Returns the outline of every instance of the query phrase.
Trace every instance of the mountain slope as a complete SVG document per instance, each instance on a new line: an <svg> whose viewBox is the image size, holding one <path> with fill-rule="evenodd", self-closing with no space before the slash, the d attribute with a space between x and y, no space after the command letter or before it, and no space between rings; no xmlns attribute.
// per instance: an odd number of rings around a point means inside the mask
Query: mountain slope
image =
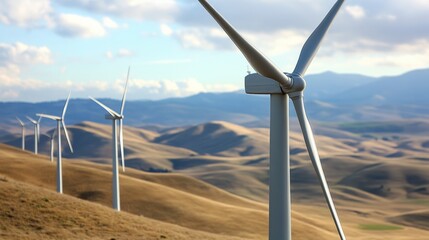
<svg viewBox="0 0 429 240"><path fill-rule="evenodd" d="M425 103L429 101L425 90L428 88L429 69L423 69L414 71L398 76L375 78L361 75L349 74L339 74L328 72L307 76L308 85L305 95L306 107L312 120L327 121L371 121L375 119L382 120L397 118L427 117L429 113L429 108ZM269 97L250 95L240 92L231 92L229 93L202 93L182 98L173 98L156 101L140 100L128 101L124 113L126 117L124 121L125 125L138 126L146 125L161 128L165 127L194 125L212 121L226 121L242 125L262 127L267 125L269 117ZM0 102L0 121L16 131L20 130L14 117L33 116L37 113L44 113L57 115L61 113L65 100L60 101L34 103L14 102ZM103 123L109 123L104 118L104 110L88 99L71 99L66 117L66 122L72 124L88 121ZM99 99L113 109L119 109L121 101L110 99ZM52 127L56 123L44 120L42 125ZM291 115L295 115L292 110Z"/></svg>
<svg viewBox="0 0 429 240"><path fill-rule="evenodd" d="M0 239L7 239L148 239L152 240L165 239L211 239L215 240L230 239L240 239L232 236L211 234L186 228L123 212L118 213L107 207L98 204L85 201L66 195L60 195L46 189L18 182L8 178L0 177Z"/></svg>
<svg viewBox="0 0 429 240"><path fill-rule="evenodd" d="M196 237L200 231L208 232L213 234L200 233L200 238L206 239L204 234L215 239L218 234L230 236L242 237L246 239L264 239L267 233L267 209L264 205L237 197L223 191L215 189L206 184L200 184L188 177L181 178L178 174L160 174L160 178L155 174L147 174L137 171L129 170L125 177L122 173L120 179L123 210L140 216L189 228L195 230L184 232L190 236L197 230ZM111 173L108 167L97 168L98 165L86 162L65 160L63 165L65 194L110 206ZM8 169L0 169L0 174L4 176L0 182L10 182L10 179L23 181L53 190L55 165L50 163L46 157L33 155L4 145L0 145L0 164ZM334 230L331 224L314 224L306 216L295 213L294 223L298 232L305 232L298 226L303 226L308 230L302 236L295 239L309 239L303 236L317 235L319 239L330 239ZM36 198L35 202L25 195L21 195L26 202L31 200L29 208L35 205L44 210L57 201L49 197L55 193L48 194L36 189L27 193ZM82 221L76 220L72 217L63 220L73 222L62 228L76 228L74 224L79 224L80 228L77 232L86 229L85 221L99 217L89 210L84 214L79 214L79 207L70 207L76 210ZM20 218L25 224L19 224L24 229L16 228L18 236L30 228L33 235L42 223L38 221L29 227L31 220L26 218L22 212L29 210L20 210ZM61 214L71 214L47 210L42 213L53 219L61 218ZM15 203L6 193L0 200ZM91 236L98 236L96 231L84 231ZM9 216L0 214L0 221L6 221ZM34 239L44 235L37 235L28 237ZM53 232L54 237L62 234ZM90 230L96 228L89 224ZM52 224L64 224L60 221ZM176 228L168 228L174 232ZM39 195L33 192L41 193L43 197ZM104 210L108 216L109 211ZM65 200L63 204L68 204Z"/></svg>
<svg viewBox="0 0 429 240"><path fill-rule="evenodd" d="M363 105L367 104L376 105L424 105L429 99L426 91L429 87L429 69L422 69L418 70L412 71L399 76L385 77L380 78L379 80L350 89L331 98L330 102L340 102L343 104L356 104Z"/></svg>
<svg viewBox="0 0 429 240"><path fill-rule="evenodd" d="M155 139L155 142L190 149L202 155L206 154L222 156L243 156L265 154L268 152L268 138L261 134L241 126L225 122L217 121L190 127L171 134L165 134Z"/></svg>

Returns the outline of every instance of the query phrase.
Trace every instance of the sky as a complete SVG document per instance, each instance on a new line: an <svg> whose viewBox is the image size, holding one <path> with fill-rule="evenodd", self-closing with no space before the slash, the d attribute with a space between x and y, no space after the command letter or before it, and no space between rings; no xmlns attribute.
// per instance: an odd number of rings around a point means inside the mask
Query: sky
<svg viewBox="0 0 429 240"><path fill-rule="evenodd" d="M129 99L147 99L154 100L172 97L181 97L203 92L220 92L244 89L244 78L249 67L246 60L197 0L0 0L0 101L49 101L65 98L71 89L73 98L99 97L121 98L128 67L131 66L130 76ZM429 67L429 0L388 0L384 1L364 0L346 0L308 71L308 75L332 70L338 73L353 73L375 76L398 75L411 70ZM293 70L304 42L334 4L335 0L209 0L211 4L248 40L268 57L281 69L288 72Z"/></svg>

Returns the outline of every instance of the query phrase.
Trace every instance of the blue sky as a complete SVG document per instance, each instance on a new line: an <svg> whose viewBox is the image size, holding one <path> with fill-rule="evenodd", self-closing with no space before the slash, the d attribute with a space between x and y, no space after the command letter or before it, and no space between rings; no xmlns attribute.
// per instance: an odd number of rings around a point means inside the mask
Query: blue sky
<svg viewBox="0 0 429 240"><path fill-rule="evenodd" d="M0 101L39 101L63 99L71 88L73 97L85 97L89 96L120 98L128 66L131 65L129 99L156 99L185 96L201 92L233 91L243 88L243 81L248 65L245 59L196 0L0 0L0 97ZM429 67L429 17L429 0L393 0L385 1L363 0L347 0L329 32L318 54L309 69L308 74L330 71L342 73L356 73L376 76L400 74L410 70ZM254 45L285 71L291 71L294 67L302 45L333 4L333 0L210 0L211 4L216 8Z"/></svg>

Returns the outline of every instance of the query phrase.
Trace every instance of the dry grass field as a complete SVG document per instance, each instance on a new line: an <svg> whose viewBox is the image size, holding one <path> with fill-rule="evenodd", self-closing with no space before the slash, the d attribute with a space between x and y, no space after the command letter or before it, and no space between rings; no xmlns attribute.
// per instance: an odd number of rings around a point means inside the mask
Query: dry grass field
<svg viewBox="0 0 429 240"><path fill-rule="evenodd" d="M110 162L110 126L86 122L69 128L77 151L75 158L63 160L64 195L55 194L55 163L50 163L48 157L41 155L37 156L6 145L0 145L0 237L7 239L73 238L128 239L267 239L268 129L251 129L224 122L215 122L159 133L128 127L125 131L126 159L127 171L120 174L122 213L115 213L111 208L111 164L96 164ZM316 126L317 139L323 164L348 239L429 239L429 157L429 142L423 133L410 135L405 133L360 133L354 128L352 132L337 127ZM299 240L337 239L336 232L308 157L300 134L293 132L291 138L292 163L293 229L293 238ZM48 150L48 143L42 140L42 152ZM144 172L139 169L154 171L163 170L168 172L156 173Z"/></svg>

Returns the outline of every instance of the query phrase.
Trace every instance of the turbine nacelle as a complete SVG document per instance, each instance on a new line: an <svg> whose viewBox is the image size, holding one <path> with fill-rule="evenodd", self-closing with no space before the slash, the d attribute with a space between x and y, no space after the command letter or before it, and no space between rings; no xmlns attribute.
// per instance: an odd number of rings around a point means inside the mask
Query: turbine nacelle
<svg viewBox="0 0 429 240"><path fill-rule="evenodd" d="M105 119L113 120L117 120L124 119L124 116L122 115L116 116L115 114L114 116L110 114L106 114L105 117Z"/></svg>
<svg viewBox="0 0 429 240"><path fill-rule="evenodd" d="M289 89L285 89L281 84L274 80L270 78L264 76L258 73L254 73L246 76L245 79L245 92L248 94L283 94L287 93L300 92L305 89L306 83L304 79L300 76L296 74L284 73L291 81L293 85Z"/></svg>

